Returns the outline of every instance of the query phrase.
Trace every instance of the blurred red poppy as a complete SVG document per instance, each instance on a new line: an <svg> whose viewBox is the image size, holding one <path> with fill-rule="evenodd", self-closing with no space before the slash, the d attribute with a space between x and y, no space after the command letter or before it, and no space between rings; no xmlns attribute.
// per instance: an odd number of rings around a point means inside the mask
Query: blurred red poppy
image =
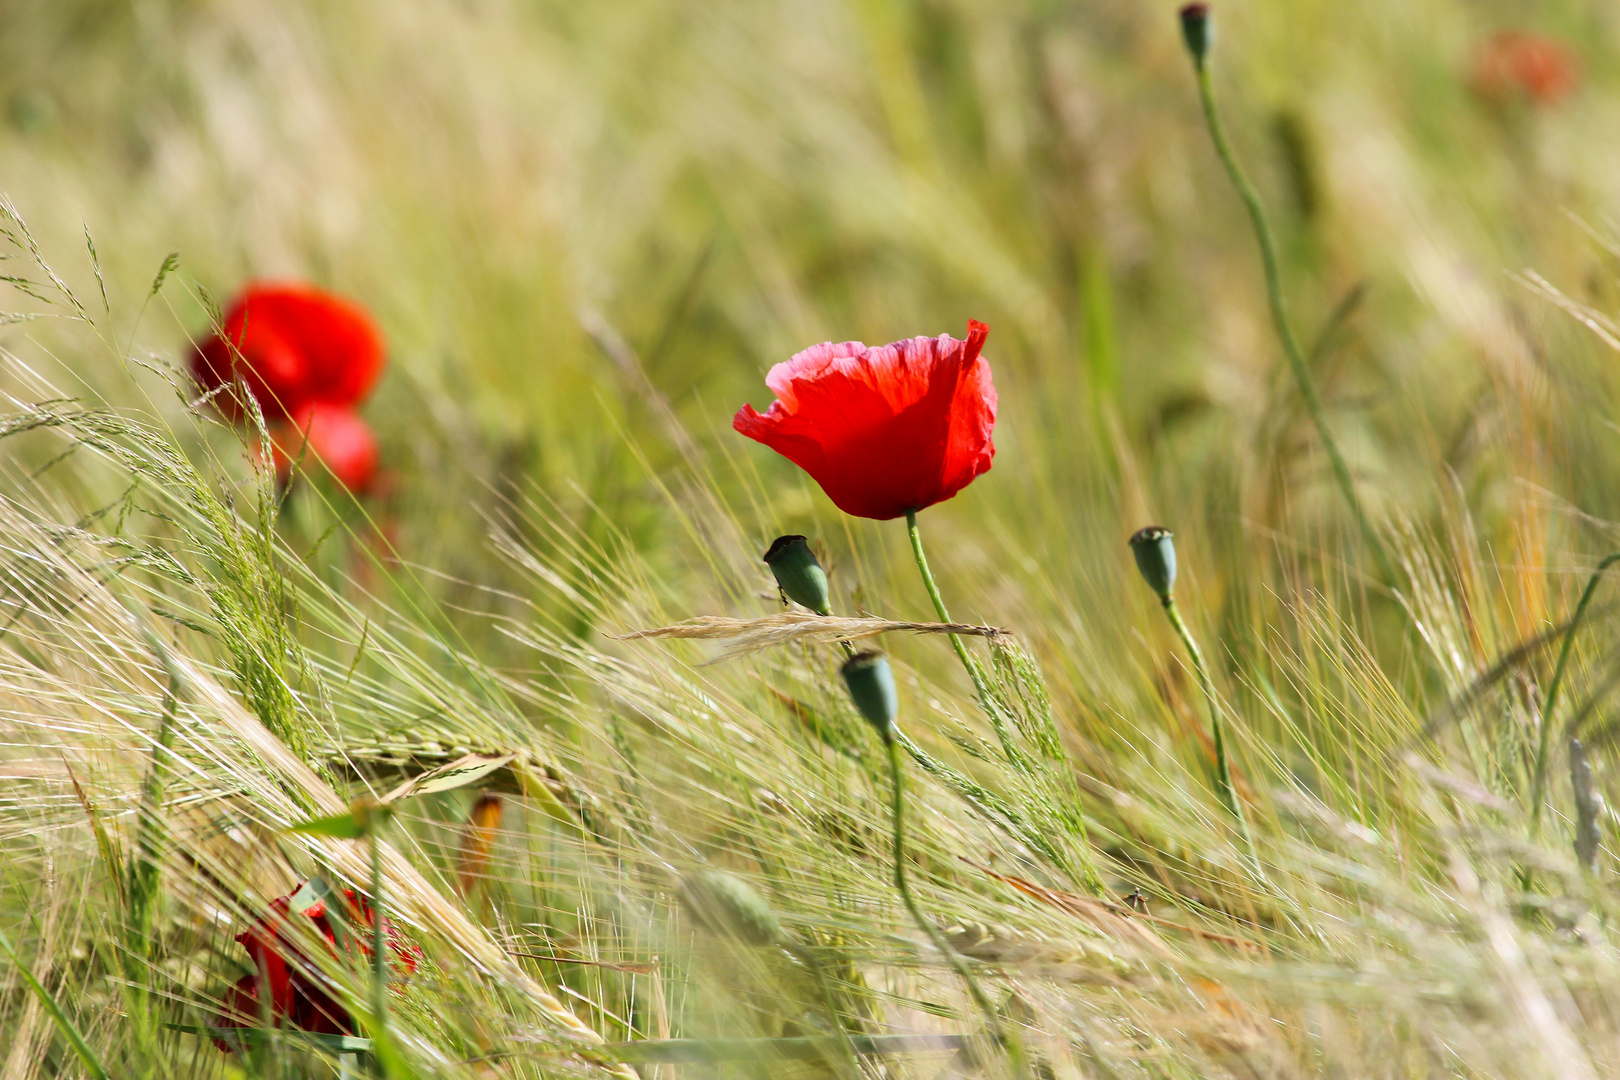
<svg viewBox="0 0 1620 1080"><path fill-rule="evenodd" d="M272 425L270 429L275 470L280 480L287 481L294 463L301 462L307 470L318 462L326 467L345 489L357 495L368 490L378 472L379 450L375 436L364 420L349 408L321 403L303 405L289 420Z"/></svg>
<svg viewBox="0 0 1620 1080"><path fill-rule="evenodd" d="M293 918L306 918L334 956L348 948L369 964L374 916L367 899L349 888L342 891L344 933L341 937L329 914L326 901L318 901L295 914L290 905L298 891L272 901L269 913L235 938L250 954L256 971L239 979L228 993L213 1026L223 1028L260 1027L267 1018L272 1025L325 1034L353 1034L353 1017L329 993L315 964L288 939ZM384 919L384 931L397 978L414 974L423 952L404 940L392 923ZM216 1046L228 1051L236 1048L228 1039L215 1038Z"/></svg>
<svg viewBox="0 0 1620 1080"><path fill-rule="evenodd" d="M765 381L778 398L763 415L747 404L733 418L737 431L776 450L810 474L839 508L853 515L885 521L950 498L991 467L997 399L988 360L980 355L989 327L971 320L966 340L918 337L871 349L860 342L822 343L770 369Z"/></svg>
<svg viewBox="0 0 1620 1080"><path fill-rule="evenodd" d="M1523 31L1503 31L1492 35L1481 43L1475 54L1472 81L1475 92L1489 101L1502 101L1520 95L1537 104L1552 105L1568 97L1578 85L1580 69L1577 57L1567 45L1555 39Z"/></svg>
<svg viewBox="0 0 1620 1080"><path fill-rule="evenodd" d="M269 420L288 418L309 403L356 406L370 390L385 365L383 338L365 310L344 299L306 285L258 283L246 287L223 318L222 335L213 336L193 352L192 373L204 390L215 390L240 376ZM212 398L222 413L235 420L243 417L243 403L227 389Z"/></svg>
<svg viewBox="0 0 1620 1080"><path fill-rule="evenodd" d="M458 874L459 893L463 896L470 896L483 877L502 822L504 804L498 795L484 794L474 803L462 832Z"/></svg>

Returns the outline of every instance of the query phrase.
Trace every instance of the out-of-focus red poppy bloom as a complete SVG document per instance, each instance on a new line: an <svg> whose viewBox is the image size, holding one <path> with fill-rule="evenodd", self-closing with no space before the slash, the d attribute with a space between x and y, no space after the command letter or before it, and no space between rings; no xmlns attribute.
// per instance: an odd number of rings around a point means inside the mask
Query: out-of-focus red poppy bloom
<svg viewBox="0 0 1620 1080"><path fill-rule="evenodd" d="M193 375L204 390L214 390L241 377L269 420L284 419L312 402L353 407L365 397L379 376L385 363L383 338L368 314L352 302L306 285L259 283L246 287L223 318L222 332L199 346L192 356ZM232 419L241 419L243 406L228 389L213 396L218 409Z"/></svg>
<svg viewBox="0 0 1620 1080"><path fill-rule="evenodd" d="M484 793L473 805L462 833L458 873L459 892L463 896L470 896L484 875L503 818L503 803L499 796Z"/></svg>
<svg viewBox="0 0 1620 1080"><path fill-rule="evenodd" d="M289 477L294 464L301 461L305 468L312 468L316 462L323 464L346 490L358 494L367 491L378 473L379 451L375 436L365 421L349 408L321 403L303 405L288 421L275 424L270 430L276 475L284 481Z"/></svg>
<svg viewBox="0 0 1620 1080"><path fill-rule="evenodd" d="M315 964L288 939L292 919L306 918L334 956L346 947L369 964L375 915L366 898L347 888L343 892L343 924L348 931L340 937L324 901L318 901L296 914L290 908L297 891L272 901L269 913L235 938L251 956L256 972L241 977L228 993L213 1026L223 1028L260 1027L267 1018L272 1025L325 1034L353 1034L353 1017L329 993ZM396 978L414 974L422 955L420 948L405 941L391 922L384 919L384 931ZM216 1045L227 1051L236 1048L228 1040L216 1038Z"/></svg>
<svg viewBox="0 0 1620 1080"><path fill-rule="evenodd" d="M737 431L776 450L810 474L839 508L853 515L885 521L950 498L990 468L995 451L992 438L997 402L988 360L980 355L989 327L971 320L966 340L918 337L871 349L860 342L822 343L770 369L765 382L778 398L763 415L747 404L733 418Z"/></svg>
<svg viewBox="0 0 1620 1080"><path fill-rule="evenodd" d="M1492 35L1481 43L1475 55L1472 79L1473 90L1489 101L1503 101L1520 95L1537 104L1552 105L1568 97L1578 85L1580 69L1577 57L1567 45L1550 37L1521 31L1503 31Z"/></svg>

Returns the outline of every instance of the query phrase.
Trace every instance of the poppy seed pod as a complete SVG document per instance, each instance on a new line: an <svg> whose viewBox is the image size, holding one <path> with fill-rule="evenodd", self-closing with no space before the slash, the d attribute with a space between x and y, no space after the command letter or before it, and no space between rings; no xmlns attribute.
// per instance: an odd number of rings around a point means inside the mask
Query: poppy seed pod
<svg viewBox="0 0 1620 1080"><path fill-rule="evenodd" d="M1129 542L1139 570L1143 578L1162 600L1169 600L1175 582L1177 567L1172 531L1158 526L1149 526L1139 530L1130 537Z"/></svg>
<svg viewBox="0 0 1620 1080"><path fill-rule="evenodd" d="M784 535L775 539L763 556L763 560L770 568L784 594L793 601L823 616L831 613L829 582L825 572L808 545L806 537L802 535Z"/></svg>
<svg viewBox="0 0 1620 1080"><path fill-rule="evenodd" d="M883 653L875 651L859 652L844 663L841 672L850 694L860 712L874 727L885 743L893 742L896 733L895 722L898 710L898 702L896 686L888 659Z"/></svg>
<svg viewBox="0 0 1620 1080"><path fill-rule="evenodd" d="M762 947L778 943L783 937L783 931L765 899L752 886L732 874L715 870L701 870L684 878L679 887L679 895L684 908L692 919L707 930L750 946Z"/></svg>
<svg viewBox="0 0 1620 1080"><path fill-rule="evenodd" d="M1182 7L1179 13L1183 37L1187 48L1197 64L1202 65L1213 43L1214 30L1208 3L1189 3Z"/></svg>

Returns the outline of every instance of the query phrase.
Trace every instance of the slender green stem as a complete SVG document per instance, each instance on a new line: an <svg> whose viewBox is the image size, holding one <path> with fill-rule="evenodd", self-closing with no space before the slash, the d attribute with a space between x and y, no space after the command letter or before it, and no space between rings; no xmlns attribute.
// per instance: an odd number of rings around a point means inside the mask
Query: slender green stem
<svg viewBox="0 0 1620 1080"><path fill-rule="evenodd" d="M1170 622L1190 655L1197 678L1208 708L1216 761L1216 781L1217 793L1228 809L1246 831L1245 816L1232 781L1226 744L1224 714L1216 694L1200 649L1183 620L1172 596L1166 595L1160 600Z"/></svg>
<svg viewBox="0 0 1620 1080"><path fill-rule="evenodd" d="M1591 575L1565 631L1559 655L1542 710L1541 724L1534 770L1530 810L1530 837L1533 841L1538 837L1553 719L1577 631L1594 596L1602 577L1609 567L1620 560L1620 551L1603 557Z"/></svg>
<svg viewBox="0 0 1620 1080"><path fill-rule="evenodd" d="M904 904L915 922L963 981L972 1000L983 1016L996 1042L1005 1046L1017 1077L1023 1080L1028 1074L1023 1048L1016 1032L1004 1027L998 1014L962 957L949 943L935 924L924 915L913 896L905 869L904 814L904 786L900 744L895 738L886 739L892 783L892 811L894 834L895 884Z"/></svg>
<svg viewBox="0 0 1620 1080"><path fill-rule="evenodd" d="M150 1056L153 1039L153 1004L148 981L158 949L154 927L163 853L168 833L162 811L175 732L177 703L181 684L180 671L157 638L148 632L148 642L167 672L168 682L153 747L152 759L143 782L136 818L133 852L123 883L126 906L124 964L133 1041L140 1057Z"/></svg>
<svg viewBox="0 0 1620 1080"><path fill-rule="evenodd" d="M385 1037L387 1000L387 974L385 948L383 886L380 824L374 824L369 841L371 858L372 882L373 948L372 1009L376 1031L374 1037L380 1039Z"/></svg>
<svg viewBox="0 0 1620 1080"><path fill-rule="evenodd" d="M1005 754L1012 763L1020 764L1024 757L1014 743L981 669L958 634L948 634L953 648L972 682ZM940 622L948 623L952 621L928 564L917 523L916 511L908 511L906 517L909 537L914 557Z"/></svg>
<svg viewBox="0 0 1620 1080"><path fill-rule="evenodd" d="M161 809L169 769L168 758L172 751L179 685L178 671L172 671L163 704L150 766L144 781L137 815L134 864L129 871L127 887L129 910L132 960L138 962L150 959L153 950L152 935L152 906L155 898L166 830Z"/></svg>
<svg viewBox="0 0 1620 1080"><path fill-rule="evenodd" d="M1208 128L1217 153L1248 212L1258 242L1272 321L1320 441L1329 458L1337 484L1387 580L1395 580L1394 569L1382 540L1369 520L1357 494L1352 474L1333 436L1309 366L1288 319L1274 239L1259 195L1235 157L1217 110L1207 63L1195 59L1198 89Z"/></svg>
<svg viewBox="0 0 1620 1080"><path fill-rule="evenodd" d="M1033 771L1027 756L1017 747L1006 724L1003 710L992 694L983 670L970 653L959 635L948 634L953 648L968 674L1005 755L1010 763L1027 773ZM915 511L908 511L906 517L909 537L914 557L939 619L946 624L952 621L930 569L922 543ZM1073 808L1079 827L1082 878L1086 886L1099 896L1106 891L1092 861L1079 802L1076 797ZM1043 840L1035 845L1050 857L1072 878L1074 874L1064 859L1058 856L1055 846ZM921 762L921 752L908 740L908 751Z"/></svg>
<svg viewBox="0 0 1620 1080"><path fill-rule="evenodd" d="M1066 861L1038 830L1029 829L1018 815L991 792L930 756L903 732L897 731L895 736L903 748L924 771L940 779L985 818L1000 827L1012 829L1022 841L1035 847L1048 857L1057 867L1072 878L1073 873ZM1088 858L1085 865L1086 880L1100 895L1103 889ZM858 650L851 641L844 639L837 642L847 658L855 656Z"/></svg>

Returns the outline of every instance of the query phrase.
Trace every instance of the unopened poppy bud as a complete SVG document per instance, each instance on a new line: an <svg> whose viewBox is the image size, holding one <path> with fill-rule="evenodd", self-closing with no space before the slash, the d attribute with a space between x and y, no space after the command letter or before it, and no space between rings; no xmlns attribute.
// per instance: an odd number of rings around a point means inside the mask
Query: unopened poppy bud
<svg viewBox="0 0 1620 1080"><path fill-rule="evenodd" d="M1129 542L1139 570L1143 578L1163 601L1170 597L1176 579L1177 565L1172 531L1158 526L1150 526L1139 530L1130 537Z"/></svg>
<svg viewBox="0 0 1620 1080"><path fill-rule="evenodd" d="M827 575L811 550L804 535L784 535L774 540L762 558L770 568L782 591L788 598L821 615L829 615L831 611L830 593Z"/></svg>
<svg viewBox="0 0 1620 1080"><path fill-rule="evenodd" d="M765 899L752 886L732 874L715 870L701 870L684 878L679 887L679 896L688 915L706 930L755 947L764 947L778 942L784 937L780 925Z"/></svg>
<svg viewBox="0 0 1620 1080"><path fill-rule="evenodd" d="M898 700L896 686L888 659L883 653L875 651L859 652L844 663L841 672L850 694L859 711L877 730L881 738L887 743L893 741L896 733L895 722L898 710Z"/></svg>
<svg viewBox="0 0 1620 1080"><path fill-rule="evenodd" d="M1197 64L1203 64L1213 42L1214 29L1208 4L1199 2L1185 4L1179 11L1183 37L1187 48Z"/></svg>

